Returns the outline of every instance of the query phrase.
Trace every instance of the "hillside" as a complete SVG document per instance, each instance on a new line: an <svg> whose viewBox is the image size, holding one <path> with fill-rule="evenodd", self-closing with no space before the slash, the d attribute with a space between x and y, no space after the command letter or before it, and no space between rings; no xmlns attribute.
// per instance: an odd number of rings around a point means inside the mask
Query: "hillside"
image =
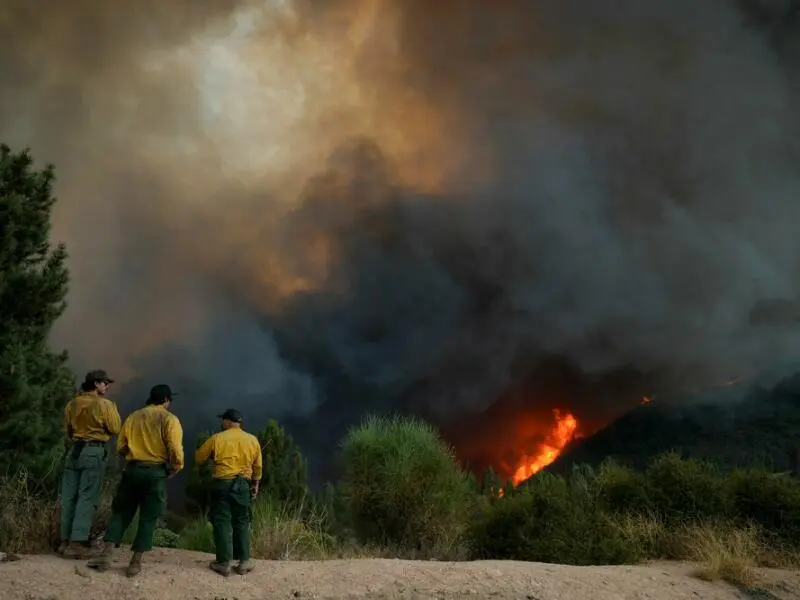
<svg viewBox="0 0 800 600"><path fill-rule="evenodd" d="M692 577L690 565L670 564L630 567L578 567L506 561L455 563L390 560L345 560L318 562L258 561L256 571L244 578L235 575L225 580L206 568L211 556L190 552L158 549L147 556L144 573L133 580L121 574L127 555L120 553L116 568L101 574L85 568L84 563L67 561L51 556L22 557L17 561L0 563L0 597L4 600L152 600L168 598L172 600L208 600L223 599L252 600L302 598L329 599L422 599L489 598L500 600L621 600L646 598L650 600L735 600L748 597L728 584L704 582ZM772 571L762 573L771 592L760 591L759 597L786 600L800 595L800 578L797 574Z"/></svg>
<svg viewBox="0 0 800 600"><path fill-rule="evenodd" d="M800 372L788 373L780 368L752 379L693 393L656 397L650 403L641 405L592 436L575 442L547 469L560 474L569 471L574 464L588 464L596 466L609 457L636 468L644 468L651 458L666 451L678 450L688 457L710 460L724 467L763 465L782 471L792 469L792 457L800 445Z"/></svg>

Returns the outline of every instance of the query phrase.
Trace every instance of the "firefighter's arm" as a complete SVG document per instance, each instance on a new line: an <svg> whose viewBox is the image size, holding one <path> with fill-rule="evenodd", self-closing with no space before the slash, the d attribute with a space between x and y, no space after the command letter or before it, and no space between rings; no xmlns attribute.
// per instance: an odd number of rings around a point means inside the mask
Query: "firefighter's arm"
<svg viewBox="0 0 800 600"><path fill-rule="evenodd" d="M260 486L260 481L263 475L263 457L260 445L257 441L256 444L257 450L252 468L251 491L252 498L255 498L258 494Z"/></svg>
<svg viewBox="0 0 800 600"><path fill-rule="evenodd" d="M184 468L183 431L182 426L177 417L172 416L167 423L166 432L166 438L165 443L169 451L170 455L171 474L176 474Z"/></svg>
<svg viewBox="0 0 800 600"><path fill-rule="evenodd" d="M128 443L129 445L128 436L128 425L129 421L127 419L122 426L120 431L117 437L116 446L117 453L122 457L126 457L128 453Z"/></svg>
<svg viewBox="0 0 800 600"><path fill-rule="evenodd" d="M196 450L194 455L196 464L201 465L209 461L214 453L215 437L213 434Z"/></svg>
<svg viewBox="0 0 800 600"><path fill-rule="evenodd" d="M258 450L255 454L254 461L252 467L252 479L255 483L262 479L263 471L263 456L261 450L260 445L256 443L256 446Z"/></svg>
<svg viewBox="0 0 800 600"><path fill-rule="evenodd" d="M122 428L121 418L117 407L115 403L109 400L105 406L105 426L107 431L111 436L115 436L119 435Z"/></svg>

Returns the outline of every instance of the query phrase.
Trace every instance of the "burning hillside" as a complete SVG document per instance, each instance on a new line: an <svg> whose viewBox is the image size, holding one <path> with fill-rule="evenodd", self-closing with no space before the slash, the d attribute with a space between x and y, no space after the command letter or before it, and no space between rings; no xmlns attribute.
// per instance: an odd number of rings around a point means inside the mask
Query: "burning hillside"
<svg viewBox="0 0 800 600"><path fill-rule="evenodd" d="M660 385L658 377L624 369L597 376L586 375L568 361L553 358L522 369L528 375L520 379L515 386L495 400L487 410L469 419L462 419L453 427L444 426L445 437L455 446L458 456L479 477L490 467L501 480L518 484L546 468L577 441L590 436L636 406L646 391Z"/></svg>
<svg viewBox="0 0 800 600"><path fill-rule="evenodd" d="M572 445L553 462L548 470L558 473L568 473L574 464L597 466L604 460L610 458L635 468L645 468L652 458L664 452L677 451L685 456L710 461L725 468L769 465L771 469L797 471L799 458L797 433L800 429L800 364L795 360L777 362L772 369L701 389L686 390L681 393L664 394L635 408L591 437L587 437Z"/></svg>

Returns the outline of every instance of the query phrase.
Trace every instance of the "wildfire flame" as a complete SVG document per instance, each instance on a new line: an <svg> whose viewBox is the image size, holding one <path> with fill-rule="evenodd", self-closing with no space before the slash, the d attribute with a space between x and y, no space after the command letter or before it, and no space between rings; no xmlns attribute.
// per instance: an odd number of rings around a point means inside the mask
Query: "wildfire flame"
<svg viewBox="0 0 800 600"><path fill-rule="evenodd" d="M510 478L511 483L516 487L522 482L528 479L555 461L570 442L580 436L578 420L571 414L554 408L555 425L544 442L538 446L535 453L523 455L511 470L513 474ZM735 377L713 387L723 387L741 384L741 378ZM650 404L655 400L655 395L644 395L639 400L640 405ZM496 492L501 498L504 494L504 490L500 489Z"/></svg>
<svg viewBox="0 0 800 600"><path fill-rule="evenodd" d="M556 423L544 443L540 444L535 453L530 455L526 455L521 458L511 478L513 485L517 486L521 482L529 478L551 464L561 453L566 445L577 436L579 423L577 419L570 413L564 413L554 408L553 413Z"/></svg>

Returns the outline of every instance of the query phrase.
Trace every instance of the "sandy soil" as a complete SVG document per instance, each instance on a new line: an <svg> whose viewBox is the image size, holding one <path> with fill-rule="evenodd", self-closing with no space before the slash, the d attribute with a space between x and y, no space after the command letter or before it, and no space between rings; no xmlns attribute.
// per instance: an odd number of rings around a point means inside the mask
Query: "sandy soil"
<svg viewBox="0 0 800 600"><path fill-rule="evenodd" d="M749 594L722 583L706 583L691 577L692 565L660 564L631 567L577 567L505 561L489 561L465 563L419 562L395 560L343 560L319 562L285 562L257 561L257 570L244 577L233 574L226 579L209 570L209 555L183 551L159 549L147 554L143 572L137 578L127 579L122 571L129 557L126 551L118 551L114 568L102 574L87 568L84 561L68 561L55 556L23 556L16 560L0 562L0 598L7 600L145 600L157 599L196 600L275 600L295 598L320 599L401 599L408 600L466 598L504 600L646 600L728 600L752 598L790 600L800 598L800 573L764 572L765 582L771 591Z"/></svg>

